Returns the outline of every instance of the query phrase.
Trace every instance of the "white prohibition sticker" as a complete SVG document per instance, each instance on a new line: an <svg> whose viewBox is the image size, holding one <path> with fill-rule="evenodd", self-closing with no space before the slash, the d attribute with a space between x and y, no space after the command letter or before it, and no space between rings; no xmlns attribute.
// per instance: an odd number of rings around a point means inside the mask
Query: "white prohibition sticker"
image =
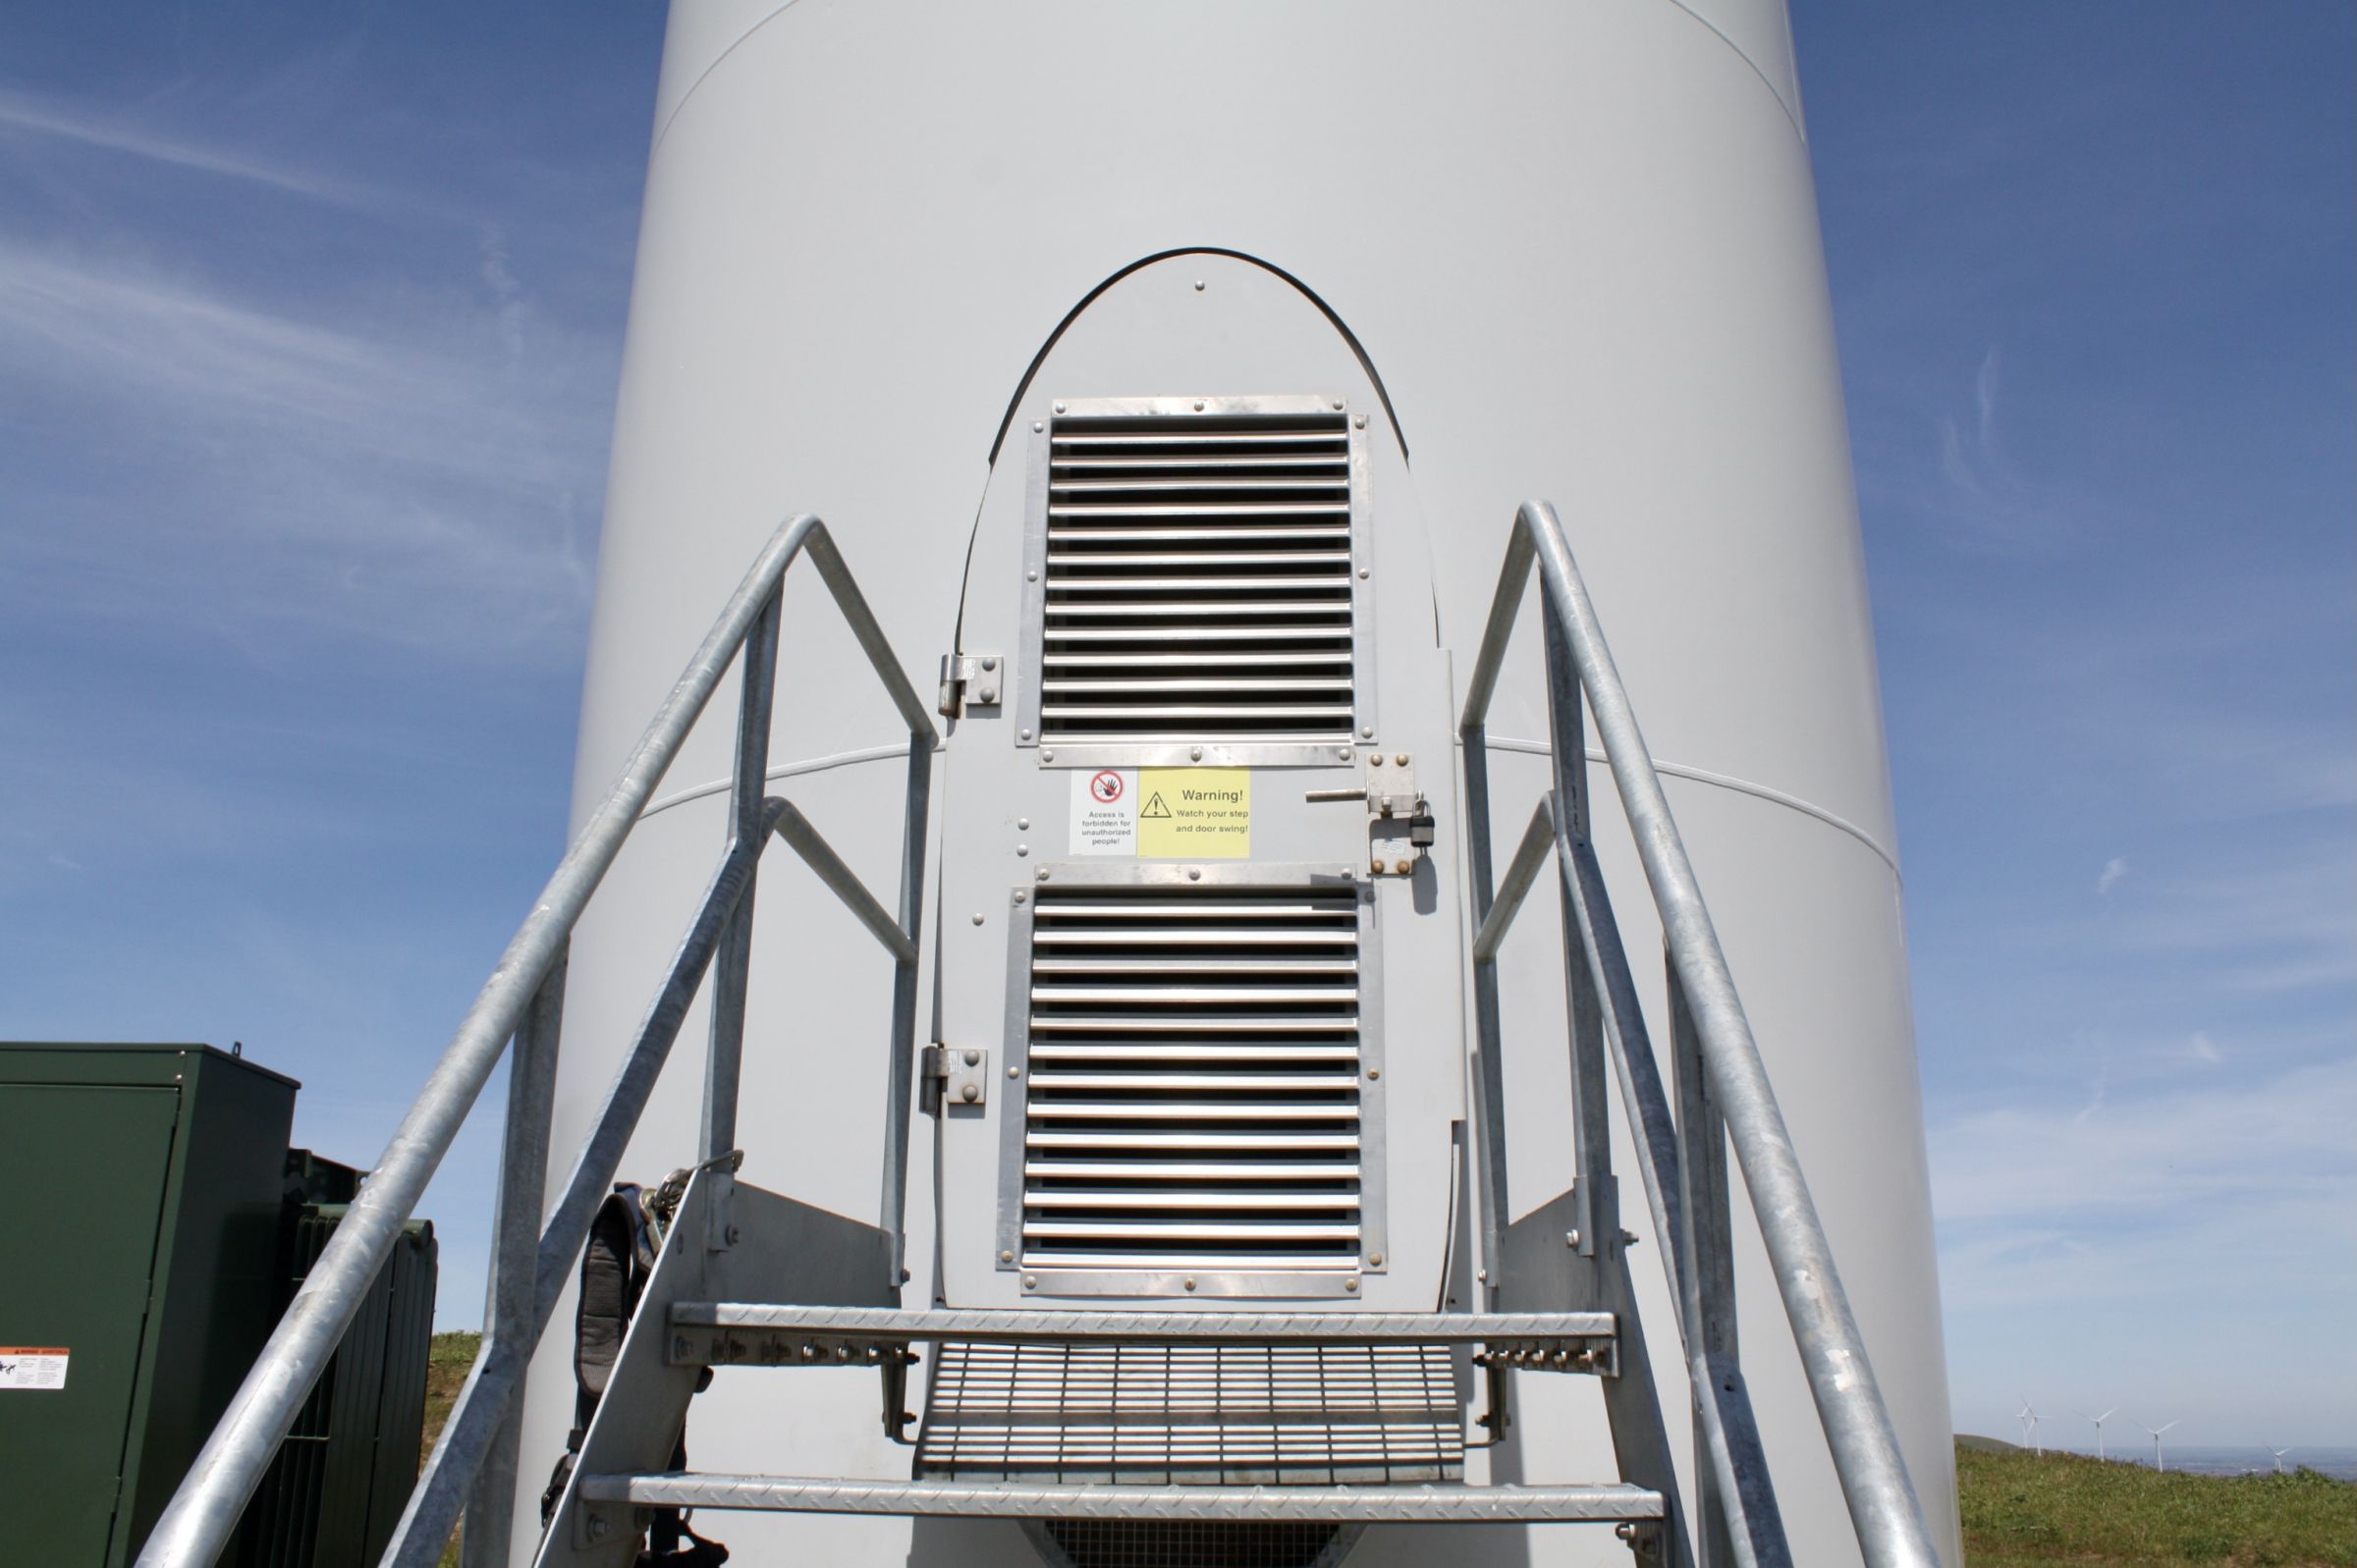
<svg viewBox="0 0 2357 1568"><path fill-rule="evenodd" d="M0 1391L22 1389L63 1389L66 1384L70 1350L66 1347L0 1346Z"/></svg>
<svg viewBox="0 0 2357 1568"><path fill-rule="evenodd" d="M1132 769L1074 770L1071 775L1069 853L1074 856L1135 856L1137 849L1136 771Z"/></svg>

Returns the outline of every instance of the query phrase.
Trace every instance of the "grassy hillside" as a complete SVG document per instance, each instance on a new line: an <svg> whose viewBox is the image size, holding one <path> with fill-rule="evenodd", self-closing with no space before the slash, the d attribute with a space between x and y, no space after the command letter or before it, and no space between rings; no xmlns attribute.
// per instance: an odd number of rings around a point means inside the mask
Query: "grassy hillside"
<svg viewBox="0 0 2357 1568"><path fill-rule="evenodd" d="M2026 1568L2062 1563L2086 1568L2357 1568L2357 1486L2312 1473L2227 1477L2154 1472L2142 1466L2060 1453L2037 1455L2005 1445L1960 1439L1957 1446L1958 1487L1968 1568Z"/></svg>
<svg viewBox="0 0 2357 1568"><path fill-rule="evenodd" d="M421 1467L448 1417L480 1347L480 1334L469 1332L447 1332L433 1334L430 1348L424 1425L420 1455ZM457 1568L459 1531L455 1531L442 1556L440 1568Z"/></svg>

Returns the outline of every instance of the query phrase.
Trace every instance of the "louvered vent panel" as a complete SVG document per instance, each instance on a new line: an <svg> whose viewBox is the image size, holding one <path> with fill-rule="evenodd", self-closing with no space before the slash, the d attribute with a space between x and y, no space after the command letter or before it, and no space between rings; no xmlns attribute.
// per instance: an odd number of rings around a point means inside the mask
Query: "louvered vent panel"
<svg viewBox="0 0 2357 1568"><path fill-rule="evenodd" d="M1351 479L1346 415L1331 413L1061 416L1050 427L1040 721L1043 741L1171 742L1187 740L1338 741L1350 738L1353 721Z"/></svg>
<svg viewBox="0 0 2357 1568"><path fill-rule="evenodd" d="M1023 1265L1042 1268L1275 1271L1357 1267L1362 1229L1358 892L1344 889L1037 891L1034 907L1022 1195Z"/></svg>

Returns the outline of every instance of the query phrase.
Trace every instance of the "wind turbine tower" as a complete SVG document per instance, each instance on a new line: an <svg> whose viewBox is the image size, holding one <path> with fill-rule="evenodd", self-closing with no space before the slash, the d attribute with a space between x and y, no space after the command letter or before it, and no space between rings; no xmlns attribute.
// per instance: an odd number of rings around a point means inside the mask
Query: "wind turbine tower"
<svg viewBox="0 0 2357 1568"><path fill-rule="evenodd" d="M2095 1426L2098 1444L2098 1459L2107 1458L2103 1435L2103 1423L2117 1411L2115 1406L2098 1415L2090 1415L2080 1412L2081 1417L2090 1421Z"/></svg>
<svg viewBox="0 0 2357 1568"><path fill-rule="evenodd" d="M2025 1394L2022 1409L2016 1418L2022 1421L2027 1439L2035 1454L2042 1454L2038 1436L2038 1426L2040 1418Z"/></svg>
<svg viewBox="0 0 2357 1568"><path fill-rule="evenodd" d="M2284 1474L2283 1458L2294 1449L2287 1447L2279 1449L2270 1448L2270 1452L2274 1461L2275 1474Z"/></svg>
<svg viewBox="0 0 2357 1568"><path fill-rule="evenodd" d="M2156 1471L2165 1472L2163 1454L2162 1434L2181 1423L2178 1419L2157 1428L2137 1424L2152 1436L2155 1444Z"/></svg>

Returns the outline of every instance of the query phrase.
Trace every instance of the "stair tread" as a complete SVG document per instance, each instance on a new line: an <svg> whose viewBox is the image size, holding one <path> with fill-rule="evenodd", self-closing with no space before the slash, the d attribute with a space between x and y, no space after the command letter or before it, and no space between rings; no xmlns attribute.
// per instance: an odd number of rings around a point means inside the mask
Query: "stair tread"
<svg viewBox="0 0 2357 1568"><path fill-rule="evenodd" d="M1474 1342L1611 1337L1617 1331L1615 1316L1608 1312L1509 1313L1043 1311L1020 1309L951 1309L924 1311L756 1303L681 1301L672 1306L671 1323L678 1327L804 1332L819 1335L904 1340L1071 1341L1075 1340L1409 1342Z"/></svg>
<svg viewBox="0 0 2357 1568"><path fill-rule="evenodd" d="M1149 1520L1239 1519L1313 1522L1564 1522L1661 1519L1665 1510L1661 1492L1621 1483L1391 1486L1134 1486L1112 1484L1047 1485L946 1481L891 1481L668 1472L637 1475L594 1474L580 1477L579 1496L593 1503L815 1513L978 1517Z"/></svg>

